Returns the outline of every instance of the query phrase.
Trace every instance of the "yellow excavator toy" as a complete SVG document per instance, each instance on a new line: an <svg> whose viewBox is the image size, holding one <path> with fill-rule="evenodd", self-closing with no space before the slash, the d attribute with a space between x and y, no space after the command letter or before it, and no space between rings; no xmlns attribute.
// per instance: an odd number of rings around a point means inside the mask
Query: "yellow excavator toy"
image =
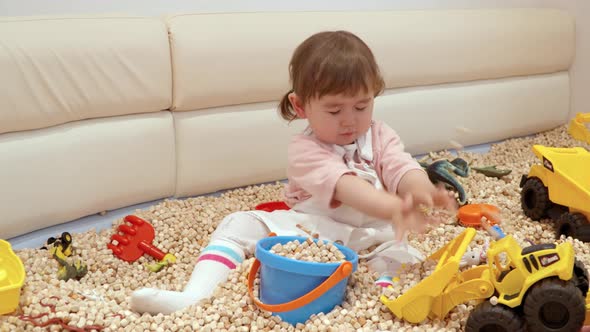
<svg viewBox="0 0 590 332"><path fill-rule="evenodd" d="M442 319L457 305L472 300L482 301L471 313L466 325L466 331L471 332L483 330L524 331L526 326L531 331L577 331L583 325L586 313L585 298L588 292L588 275L583 265L575 259L573 245L567 242L556 245L552 243L533 245L522 249L512 236L494 233L498 238L491 242L487 251L487 265L481 265L459 272L459 262L476 232L474 228L467 228L464 232L433 254L428 259L438 260L435 270L418 284L392 300L382 294L381 301L399 318L414 323L419 323L428 317L432 319Z"/></svg>

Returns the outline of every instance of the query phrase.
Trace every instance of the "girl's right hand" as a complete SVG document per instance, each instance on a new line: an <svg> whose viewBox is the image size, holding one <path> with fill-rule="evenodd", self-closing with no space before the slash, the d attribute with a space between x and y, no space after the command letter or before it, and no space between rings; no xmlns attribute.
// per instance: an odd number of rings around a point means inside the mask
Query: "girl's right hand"
<svg viewBox="0 0 590 332"><path fill-rule="evenodd" d="M435 224L439 222L438 220L428 217L413 198L412 195L406 195L403 197L399 198L397 205L394 209L391 219L395 233L395 240L400 241L403 239L406 232L415 232L420 233L424 232L428 224Z"/></svg>

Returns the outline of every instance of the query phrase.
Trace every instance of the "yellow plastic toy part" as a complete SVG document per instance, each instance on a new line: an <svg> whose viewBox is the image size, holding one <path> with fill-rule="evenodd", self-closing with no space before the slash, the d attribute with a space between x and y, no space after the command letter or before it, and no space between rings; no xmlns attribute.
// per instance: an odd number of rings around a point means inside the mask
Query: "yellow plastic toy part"
<svg viewBox="0 0 590 332"><path fill-rule="evenodd" d="M568 128L568 132L573 138L590 144L590 132L585 124L590 122L590 113L577 113L575 117L571 120Z"/></svg>
<svg viewBox="0 0 590 332"><path fill-rule="evenodd" d="M568 148L562 148L548 147L540 145L533 145L533 151L543 164L536 164L532 166L527 177L537 177L542 181L545 187L550 188L549 193L549 198L551 202L569 207L571 212L579 212L585 214L590 213L590 206L587 204L590 199L590 173L588 170L590 166L590 153L582 147Z"/></svg>
<svg viewBox="0 0 590 332"><path fill-rule="evenodd" d="M0 239L0 315L9 313L15 310L18 306L21 288L25 279L25 272L23 264L19 257L15 255L9 242Z"/></svg>
<svg viewBox="0 0 590 332"><path fill-rule="evenodd" d="M518 243L510 234L491 242L487 252L487 265L480 265L459 273L459 262L476 231L472 228L467 228L464 232L428 258L438 260L436 268L430 275L395 299L390 301L384 294L380 299L392 312L397 317L412 323L421 323L426 317L443 319L456 305L472 300L482 300L490 298L493 294L497 294L498 302L512 308L521 306L528 289L547 277L557 277L563 280L570 280L573 275L575 256L572 243L566 242L558 244L541 244L522 249Z"/></svg>
<svg viewBox="0 0 590 332"><path fill-rule="evenodd" d="M159 272L163 267L176 262L176 258L173 254L169 253L164 256L164 258L160 261L155 263L149 264L144 264L150 271L155 272Z"/></svg>
<svg viewBox="0 0 590 332"><path fill-rule="evenodd" d="M488 264L493 284L498 295L498 302L512 308L521 306L528 289L542 280L551 277L557 277L564 281L572 279L575 259L575 255L572 243L566 242L557 245L551 244L542 244L523 249L512 236L509 235L499 240L491 243L487 252Z"/></svg>
<svg viewBox="0 0 590 332"><path fill-rule="evenodd" d="M475 229L467 228L466 230L442 248L426 259L438 260L437 266L432 274L424 279L418 284L393 300L389 300L384 294L380 299L392 312L395 316L412 323L419 323L428 317L433 318L443 318L458 304L474 299L486 298L492 295L493 287L489 280L487 266L479 266L468 270L462 273L458 273L460 260L476 233Z"/></svg>

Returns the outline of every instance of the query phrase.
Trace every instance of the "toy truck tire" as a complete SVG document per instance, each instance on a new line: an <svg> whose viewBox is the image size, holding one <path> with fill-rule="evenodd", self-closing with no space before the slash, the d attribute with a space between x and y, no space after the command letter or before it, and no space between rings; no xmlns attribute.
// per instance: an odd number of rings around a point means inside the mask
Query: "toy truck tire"
<svg viewBox="0 0 590 332"><path fill-rule="evenodd" d="M556 278L548 278L540 281L531 287L526 297L523 310L528 330L541 332L548 331L579 331L581 328L585 319L585 301L581 291L575 285L573 281L566 281Z"/></svg>
<svg viewBox="0 0 590 332"><path fill-rule="evenodd" d="M590 225L587 219L583 214L579 213L572 213L566 212L561 215L558 220L557 227L557 231L559 235L571 236L571 237L579 240L585 242L590 242Z"/></svg>
<svg viewBox="0 0 590 332"><path fill-rule="evenodd" d="M524 320L512 309L501 304L493 305L488 301L484 301L475 308L471 313L466 323L465 331L468 332L491 331L500 331L519 332L524 331Z"/></svg>
<svg viewBox="0 0 590 332"><path fill-rule="evenodd" d="M586 297L589 287L588 276L588 272L583 263L577 259L575 259L574 268L574 272L575 280L574 278L575 286L581 291L583 296Z"/></svg>
<svg viewBox="0 0 590 332"><path fill-rule="evenodd" d="M531 178L523 179L523 183L521 193L521 206L525 215L534 220L538 220L545 216L548 209L552 206L552 202L549 199L548 190L540 179L532 176Z"/></svg>

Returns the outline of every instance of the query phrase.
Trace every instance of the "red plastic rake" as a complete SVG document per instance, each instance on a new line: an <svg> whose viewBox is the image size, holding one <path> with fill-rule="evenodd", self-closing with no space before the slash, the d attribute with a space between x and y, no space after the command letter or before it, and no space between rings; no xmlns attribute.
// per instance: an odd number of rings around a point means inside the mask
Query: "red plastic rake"
<svg viewBox="0 0 590 332"><path fill-rule="evenodd" d="M140 258L143 254L147 254L153 257L159 261L163 260L166 254L153 245L152 242L155 236L155 232L153 226L145 220L133 215L129 215L124 218L125 223L118 226L119 233L111 235L111 242L106 245L111 250L116 257L129 262L133 262ZM118 241L116 245L112 243L113 240Z"/></svg>

